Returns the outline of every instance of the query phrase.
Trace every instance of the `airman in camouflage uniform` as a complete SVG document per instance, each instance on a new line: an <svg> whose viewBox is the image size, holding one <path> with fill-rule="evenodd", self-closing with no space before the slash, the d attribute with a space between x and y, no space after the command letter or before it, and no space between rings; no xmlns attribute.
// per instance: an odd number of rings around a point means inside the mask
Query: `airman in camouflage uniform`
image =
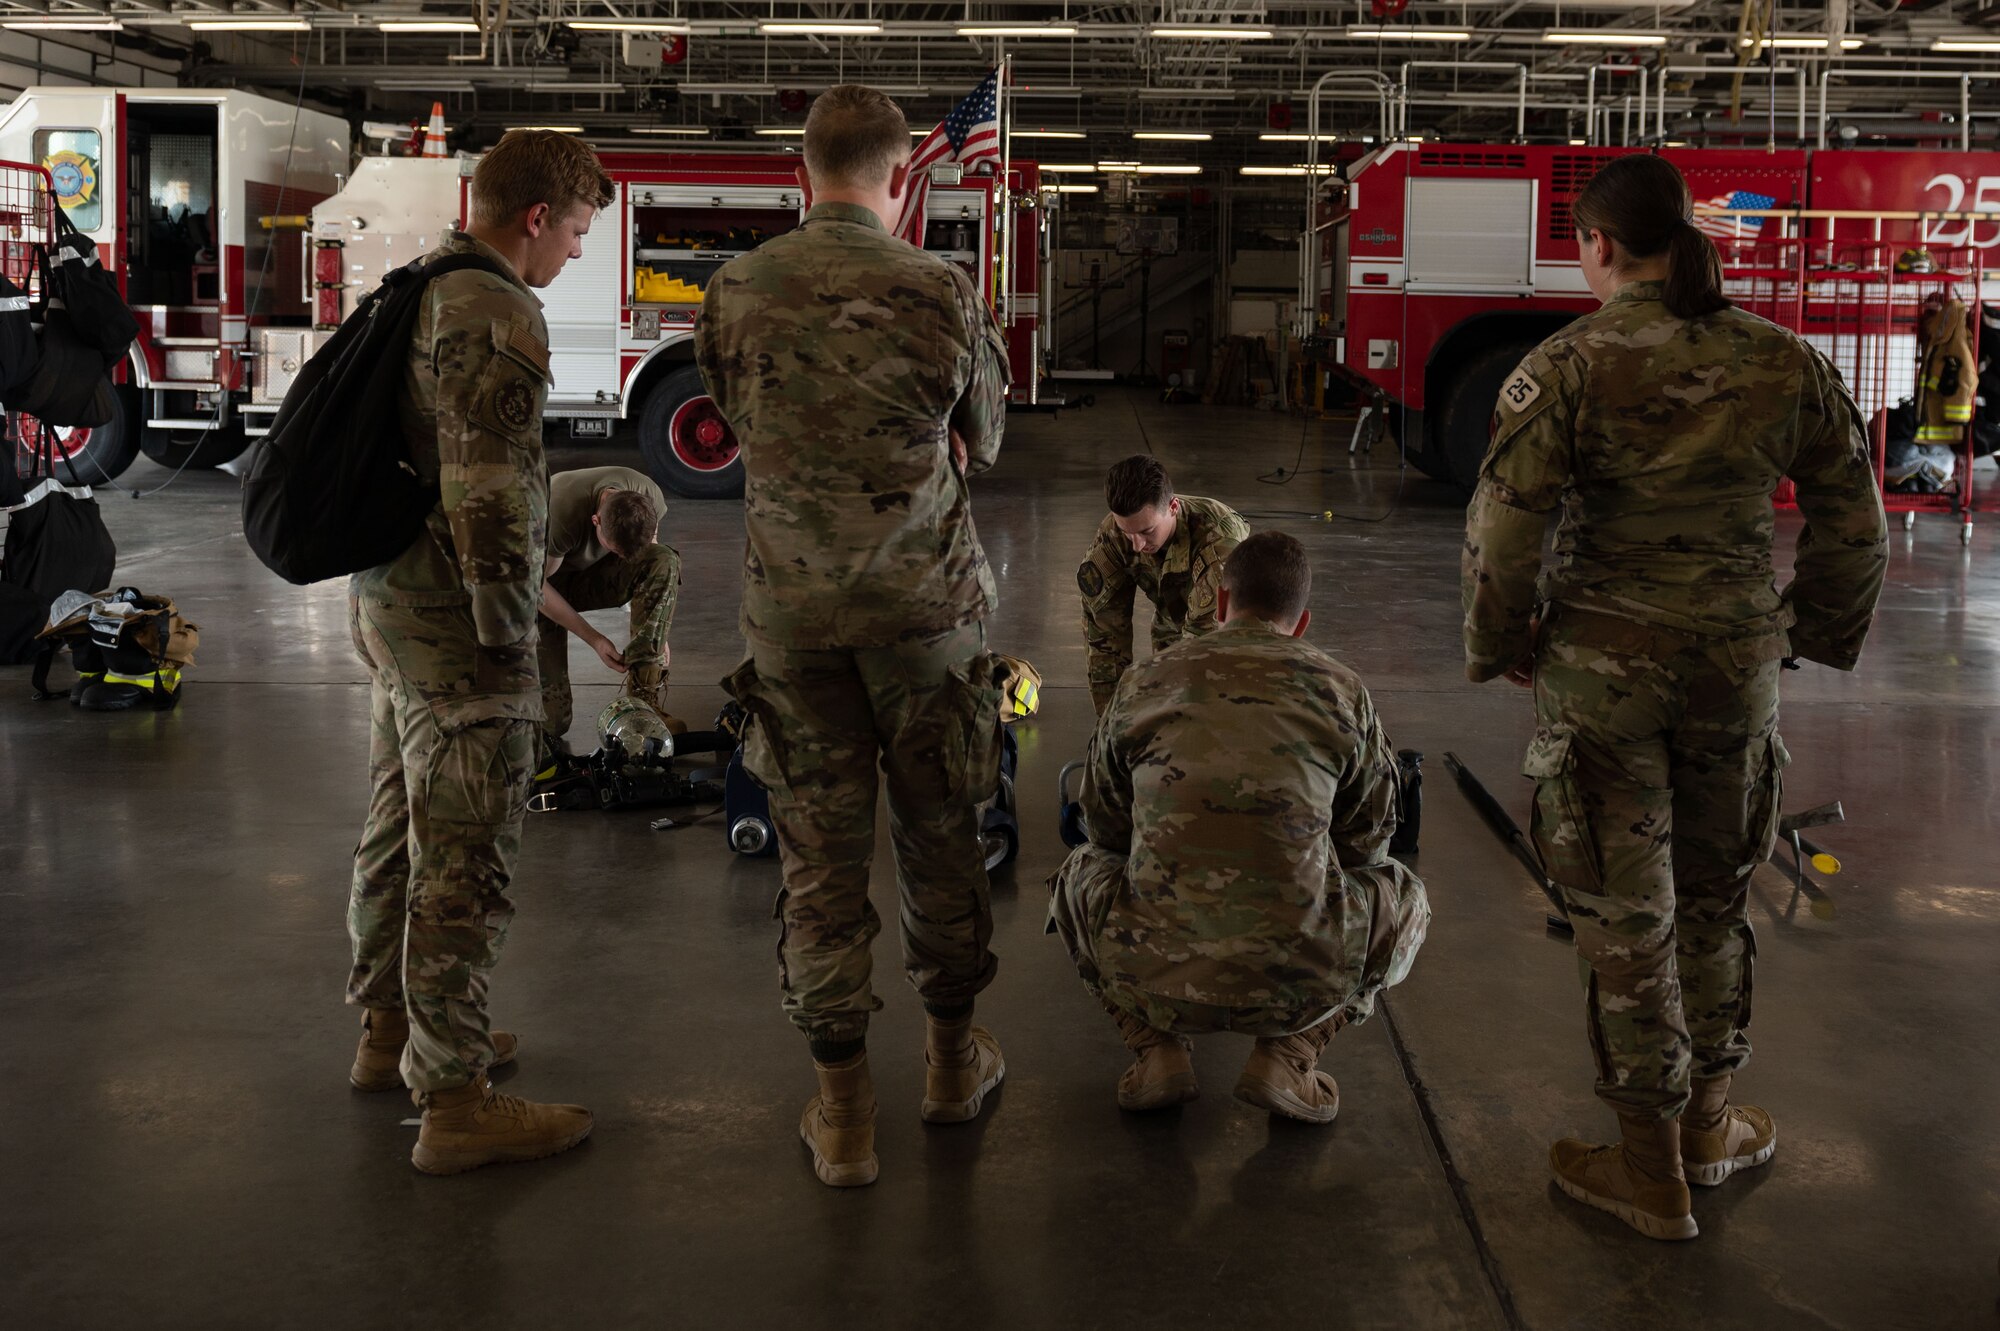
<svg viewBox="0 0 2000 1331"><path fill-rule="evenodd" d="M1856 404L1828 362L1794 334L1733 307L1688 319L1669 312L1660 281L1635 280L1532 352L1502 389L1492 442L1468 516L1463 564L1464 638L1469 678L1532 677L1538 724L1523 770L1537 781L1533 835L1564 896L1587 977L1588 1028L1602 1097L1627 1125L1626 1160L1645 1155L1648 1126L1687 1117L1673 1129L1690 1181L1716 1183L1733 1168L1768 1160L1776 1132L1760 1109L1726 1106L1730 1077L1748 1061L1753 942L1745 889L1773 844L1786 754L1776 731L1780 659L1798 656L1846 670L1855 667L1884 576L1886 528ZM1782 594L1774 585L1772 492L1788 477L1805 518L1793 581ZM1566 1142L1557 1146L1558 1182L1609 1168L1608 1149ZM1693 1237L1684 1201L1626 1220L1655 1237ZM1559 510L1554 563L1537 583L1546 517Z"/></svg>
<svg viewBox="0 0 2000 1331"><path fill-rule="evenodd" d="M872 1088L839 1145L816 1113L860 1102L869 1014L881 1006L872 989L870 945L881 925L868 898L879 768L886 774L906 970L931 1019L925 1118L971 1118L1002 1071L997 1046L970 1022L974 999L995 974L987 878L978 853L977 805L997 788L1000 697L982 623L997 603L993 574L974 531L967 479L995 463L1004 423L1007 371L1004 343L990 313L964 272L888 233L880 220L896 206L873 178L843 182L814 175L815 199L800 227L723 266L710 281L696 333L697 360L710 394L738 437L745 469L747 546L741 622L752 656L726 683L754 720L745 745L750 772L767 788L782 859L779 960L785 1011L807 1037L823 1086L802 1127L822 1180L839 1186L873 1181ZM908 158L903 116L882 94L848 85L821 95L807 124L807 172L830 150L820 125L874 136L885 181Z"/></svg>
<svg viewBox="0 0 2000 1331"><path fill-rule="evenodd" d="M1397 822L1395 758L1363 684L1348 668L1296 637L1306 626L1299 611L1264 610L1235 575L1240 565L1288 545L1300 571L1306 559L1291 537L1269 531L1247 539L1230 559L1222 625L1210 634L1173 645L1127 673L1096 729L1081 797L1089 836L1053 878L1050 927L1062 937L1088 986L1113 1016L1138 1060L1119 1083L1119 1102L1128 1109L1157 1108L1195 1096L1185 1035L1226 1030L1260 1037L1237 1094L1263 1107L1307 1121L1330 1121L1339 1103L1333 1080L1313 1067L1336 1031L1371 1014L1378 994L1406 977L1427 931L1430 912L1422 881L1386 852Z"/></svg>
<svg viewBox="0 0 2000 1331"><path fill-rule="evenodd" d="M1087 654L1087 675L1094 708L1101 715L1133 659L1135 593L1142 591L1155 606L1151 640L1155 652L1215 627L1216 592L1224 560L1250 530L1242 518L1221 501L1194 496L1174 496L1163 467L1141 454L1115 465L1107 482L1107 497L1113 508L1100 525L1091 548L1078 570ZM1131 487L1149 483L1162 488L1152 493L1133 493Z"/></svg>
<svg viewBox="0 0 2000 1331"><path fill-rule="evenodd" d="M473 181L474 222L425 258L475 253L498 271L466 268L437 277L426 288L405 371L400 413L414 469L439 486L439 500L413 544L398 559L355 575L349 589L354 642L371 678L371 806L355 857L349 915L354 961L347 998L367 1009L367 1025L350 1079L363 1090L408 1085L425 1112L412 1162L428 1173L453 1173L492 1161L533 1159L572 1146L590 1132L590 1113L578 1106L537 1104L494 1092L485 1071L513 1056L513 1037L491 1031L486 1006L489 981L515 911L508 890L518 852L542 710L534 653L549 509L540 420L551 380L546 325L531 288L554 280L612 191L594 156L562 135L513 133L483 159Z"/></svg>
<svg viewBox="0 0 2000 1331"><path fill-rule="evenodd" d="M681 558L673 547L652 540L629 552L614 552L596 521L604 496L613 490L635 491L650 498L656 512L665 513L665 496L648 476L630 468L609 466L560 472L551 477L546 582L570 610L580 612L630 606L630 637L622 652L613 652L623 672L622 695L637 698L663 714L667 673L668 640L681 582ZM546 735L559 742L573 723L573 707L568 668L568 631L549 616L546 603L539 627L538 662Z"/></svg>

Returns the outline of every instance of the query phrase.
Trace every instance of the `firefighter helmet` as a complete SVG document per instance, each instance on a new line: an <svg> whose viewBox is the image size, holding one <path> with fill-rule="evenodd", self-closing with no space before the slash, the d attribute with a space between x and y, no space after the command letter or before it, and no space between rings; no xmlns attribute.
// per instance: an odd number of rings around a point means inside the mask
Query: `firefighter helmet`
<svg viewBox="0 0 2000 1331"><path fill-rule="evenodd" d="M603 748L619 750L630 763L645 760L660 762L670 761L674 753L674 737L667 724L655 709L643 700L629 696L621 696L608 705L599 715L598 728Z"/></svg>
<svg viewBox="0 0 2000 1331"><path fill-rule="evenodd" d="M1933 273L1937 271L1936 261L1927 249L1913 248L1901 252L1894 263L1895 271L1899 273L1922 274Z"/></svg>

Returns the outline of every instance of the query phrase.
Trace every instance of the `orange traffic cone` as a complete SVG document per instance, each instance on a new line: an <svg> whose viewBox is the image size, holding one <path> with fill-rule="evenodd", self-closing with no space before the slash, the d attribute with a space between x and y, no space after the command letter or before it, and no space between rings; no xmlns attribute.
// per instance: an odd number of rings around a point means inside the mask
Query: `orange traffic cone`
<svg viewBox="0 0 2000 1331"><path fill-rule="evenodd" d="M446 156L446 134L441 101L434 101L432 106L424 140L422 155L427 158L442 158Z"/></svg>

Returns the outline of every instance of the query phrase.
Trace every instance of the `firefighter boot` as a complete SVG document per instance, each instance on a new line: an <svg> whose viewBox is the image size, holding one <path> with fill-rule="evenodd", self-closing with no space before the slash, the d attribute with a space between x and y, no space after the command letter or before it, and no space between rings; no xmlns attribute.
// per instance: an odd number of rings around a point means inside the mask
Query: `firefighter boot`
<svg viewBox="0 0 2000 1331"><path fill-rule="evenodd" d="M417 1169L432 1175L456 1174L487 1164L535 1160L570 1149L588 1137L594 1124L590 1111L578 1105L534 1103L496 1091L483 1072L466 1085L423 1093L417 1097L423 1105L421 1128L411 1159Z"/></svg>
<svg viewBox="0 0 2000 1331"><path fill-rule="evenodd" d="M1117 1085L1117 1103L1122 1110L1140 1112L1171 1107L1195 1099L1200 1091L1190 1056L1189 1040L1152 1027L1106 1002L1128 1050L1136 1056L1134 1061L1122 1074Z"/></svg>
<svg viewBox="0 0 2000 1331"><path fill-rule="evenodd" d="M815 1173L822 1183L835 1187L858 1187L874 1183L880 1168L873 1146L876 1103L865 1050L849 1059L829 1065L814 1061L820 1090L808 1103L801 1120L800 1135L812 1152Z"/></svg>
<svg viewBox="0 0 2000 1331"><path fill-rule="evenodd" d="M1676 1120L1659 1120L1619 1113L1622 1142L1600 1147L1575 1139L1560 1140L1551 1147L1550 1158L1557 1186L1572 1198L1617 1217L1642 1234L1660 1240L1695 1239L1699 1231L1691 1212L1691 1200L1680 1158L1681 1124Z"/></svg>
<svg viewBox="0 0 2000 1331"><path fill-rule="evenodd" d="M1692 1080L1690 1102L1681 1119L1680 1156L1688 1183L1715 1187L1737 1170L1763 1165L1775 1152L1775 1126L1769 1114L1753 1106L1728 1104L1731 1077Z"/></svg>
<svg viewBox="0 0 2000 1331"><path fill-rule="evenodd" d="M1265 1110L1303 1122L1322 1124L1333 1121L1339 1110L1339 1090L1334 1077L1317 1069L1317 1061L1334 1034L1334 1021L1330 1019L1290 1036L1257 1039L1234 1090L1237 1098Z"/></svg>
<svg viewBox="0 0 2000 1331"><path fill-rule="evenodd" d="M970 1013L948 1021L927 1013L926 1086L920 1117L934 1123L966 1122L978 1116L985 1095L1000 1083L1005 1073L1004 1060L995 1038L982 1027L973 1026Z"/></svg>
<svg viewBox="0 0 2000 1331"><path fill-rule="evenodd" d="M357 1089L370 1092L402 1088L405 1084L400 1071L400 1059L409 1034L407 1014L401 1010L364 1008L364 1029L350 1073L350 1082ZM509 1032L492 1032L496 1055L488 1067L497 1067L512 1062L518 1049L518 1039Z"/></svg>

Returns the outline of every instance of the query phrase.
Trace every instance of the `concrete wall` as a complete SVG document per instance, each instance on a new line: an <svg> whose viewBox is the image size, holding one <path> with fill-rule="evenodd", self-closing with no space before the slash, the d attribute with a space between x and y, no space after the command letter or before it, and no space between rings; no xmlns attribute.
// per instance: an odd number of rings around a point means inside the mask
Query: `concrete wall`
<svg viewBox="0 0 2000 1331"><path fill-rule="evenodd" d="M38 33L0 29L0 100L9 100L22 89L34 85L55 86L177 87L179 80L180 63L136 52L114 50L109 35L84 32Z"/></svg>

